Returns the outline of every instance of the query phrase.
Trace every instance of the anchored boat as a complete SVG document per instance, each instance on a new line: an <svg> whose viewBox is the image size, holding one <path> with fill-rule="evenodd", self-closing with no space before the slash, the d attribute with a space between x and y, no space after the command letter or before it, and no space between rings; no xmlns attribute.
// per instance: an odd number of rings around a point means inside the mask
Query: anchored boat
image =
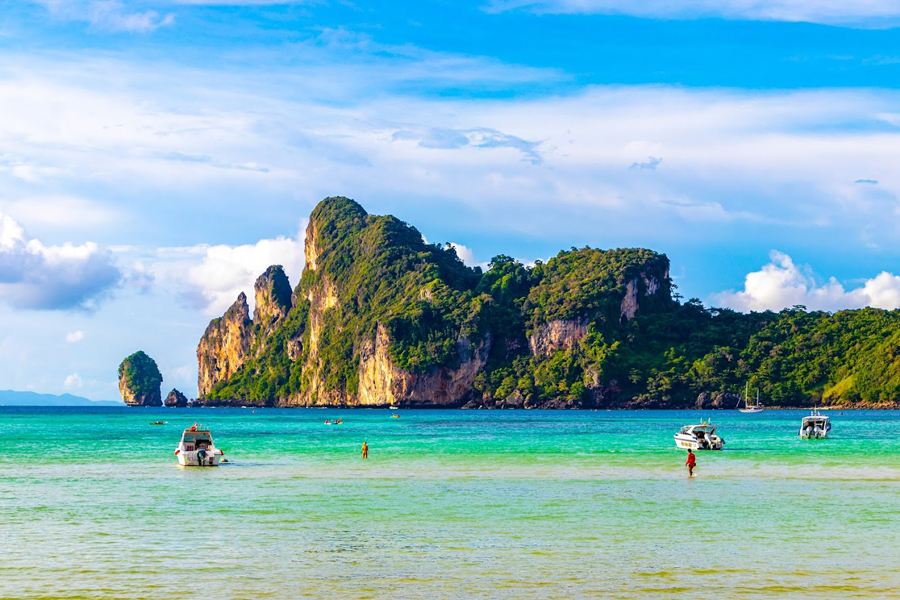
<svg viewBox="0 0 900 600"><path fill-rule="evenodd" d="M817 409L813 409L810 415L803 418L802 420L799 434L802 439L826 439L831 429L830 417L820 414Z"/></svg>
<svg viewBox="0 0 900 600"><path fill-rule="evenodd" d="M716 434L716 426L708 422L702 422L699 424L684 426L674 437L677 448L697 450L722 450L725 441Z"/></svg>
<svg viewBox="0 0 900 600"><path fill-rule="evenodd" d="M218 466L224 454L222 450L216 448L211 437L210 431L195 423L192 427L185 429L180 442L176 448L175 453L181 466Z"/></svg>
<svg viewBox="0 0 900 600"><path fill-rule="evenodd" d="M759 400L759 390L757 390L756 403L750 405L748 392L749 390L749 381L745 388L745 392L743 400L744 406L743 408L739 408L738 410L743 413L755 413L762 412L764 409Z"/></svg>

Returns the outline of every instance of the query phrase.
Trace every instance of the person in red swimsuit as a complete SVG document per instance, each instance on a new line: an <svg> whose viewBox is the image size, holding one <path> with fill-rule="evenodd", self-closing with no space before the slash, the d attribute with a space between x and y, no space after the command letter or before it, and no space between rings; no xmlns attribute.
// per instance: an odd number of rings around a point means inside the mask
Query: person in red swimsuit
<svg viewBox="0 0 900 600"><path fill-rule="evenodd" d="M696 465L696 457L692 450L688 449L687 461L685 463L688 468L689 472L689 477L693 477L693 470Z"/></svg>

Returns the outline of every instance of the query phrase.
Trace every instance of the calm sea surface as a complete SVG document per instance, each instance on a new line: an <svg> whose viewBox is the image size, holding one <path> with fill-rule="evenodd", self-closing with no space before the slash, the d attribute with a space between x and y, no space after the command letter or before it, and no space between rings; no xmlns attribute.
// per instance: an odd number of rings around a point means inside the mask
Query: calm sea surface
<svg viewBox="0 0 900 600"><path fill-rule="evenodd" d="M767 411L763 413L662 411L399 411L397 420L387 411L236 409L209 410L36 408L0 408L0 598L563 598L576 597L769 598L900 597L900 412L832 411L832 439L801 442L797 436L802 411ZM712 417L727 445L722 453L698 453L697 477L689 481L672 437L679 425L696 422L701 415ZM173 452L183 429L196 421L207 424L231 463L208 469L178 467ZM370 445L370 459L359 458L362 441ZM340 416L345 424L327 427L323 421Z"/></svg>

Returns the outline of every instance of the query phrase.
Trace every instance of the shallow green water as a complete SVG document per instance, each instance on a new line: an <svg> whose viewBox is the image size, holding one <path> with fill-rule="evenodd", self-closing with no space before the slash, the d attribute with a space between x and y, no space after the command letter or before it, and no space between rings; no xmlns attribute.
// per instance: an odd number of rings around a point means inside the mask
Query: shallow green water
<svg viewBox="0 0 900 600"><path fill-rule="evenodd" d="M0 407L0 598L362 598L772 597L900 597L900 412L832 411L832 439L806 442L797 439L801 411L768 411L754 416L726 410L709 413L727 443L723 453L698 453L697 477L689 481L671 435L681 425L697 421L701 413L684 411L399 411L401 418L391 420L389 411L266 410L42 409ZM179 468L173 453L182 428L203 420L231 462L216 469ZM370 446L370 460L361 460L359 450L364 439ZM346 424L326 427L322 421L339 416Z"/></svg>

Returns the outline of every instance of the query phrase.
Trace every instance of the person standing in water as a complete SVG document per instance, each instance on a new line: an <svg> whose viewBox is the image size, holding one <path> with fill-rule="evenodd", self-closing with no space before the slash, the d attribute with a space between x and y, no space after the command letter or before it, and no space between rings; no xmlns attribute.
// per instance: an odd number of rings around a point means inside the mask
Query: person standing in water
<svg viewBox="0 0 900 600"><path fill-rule="evenodd" d="M693 470L696 465L696 456L689 447L688 451L687 460L685 464L688 468L689 472L689 477L693 477Z"/></svg>
<svg viewBox="0 0 900 600"><path fill-rule="evenodd" d="M362 458L367 460L368 456L368 447L366 442L364 441L362 445Z"/></svg>

